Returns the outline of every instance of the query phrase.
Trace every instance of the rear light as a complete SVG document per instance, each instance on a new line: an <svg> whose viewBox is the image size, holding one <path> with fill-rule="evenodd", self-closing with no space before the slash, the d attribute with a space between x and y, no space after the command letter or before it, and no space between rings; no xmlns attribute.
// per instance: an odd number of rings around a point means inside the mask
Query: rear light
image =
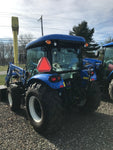
<svg viewBox="0 0 113 150"><path fill-rule="evenodd" d="M96 79L92 78L91 81L94 81Z"/></svg>
<svg viewBox="0 0 113 150"><path fill-rule="evenodd" d="M65 85L60 85L60 88L63 88L64 86Z"/></svg>
<svg viewBox="0 0 113 150"><path fill-rule="evenodd" d="M51 81L54 82L58 81L57 80L57 78L55 77L51 77Z"/></svg>
<svg viewBox="0 0 113 150"><path fill-rule="evenodd" d="M51 76L49 79L50 82L57 82L61 81L61 77L59 76Z"/></svg>
<svg viewBox="0 0 113 150"><path fill-rule="evenodd" d="M93 71L89 74L94 75L94 72Z"/></svg>

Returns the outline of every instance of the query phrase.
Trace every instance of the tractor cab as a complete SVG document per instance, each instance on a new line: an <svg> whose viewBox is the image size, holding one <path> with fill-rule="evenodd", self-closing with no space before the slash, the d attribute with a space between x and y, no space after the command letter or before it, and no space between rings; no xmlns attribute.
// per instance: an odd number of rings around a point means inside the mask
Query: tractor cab
<svg viewBox="0 0 113 150"><path fill-rule="evenodd" d="M108 77L109 75L113 70L113 42L109 43L108 43L104 45L103 44L104 51L103 64L103 65L105 68L105 76Z"/></svg>
<svg viewBox="0 0 113 150"><path fill-rule="evenodd" d="M85 42L84 38L75 36L64 35L58 34L53 34L55 35L50 35L44 36L30 43L26 46L27 52L27 70L30 74L30 76L43 73L56 73L61 74L61 75L63 79L72 78L74 73L75 72L81 69L82 65L82 57L81 48L84 44Z"/></svg>

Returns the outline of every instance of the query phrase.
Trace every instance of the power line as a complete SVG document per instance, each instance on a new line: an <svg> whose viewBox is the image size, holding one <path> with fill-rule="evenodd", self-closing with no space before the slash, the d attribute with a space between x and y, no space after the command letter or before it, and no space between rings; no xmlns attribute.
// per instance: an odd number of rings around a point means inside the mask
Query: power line
<svg viewBox="0 0 113 150"><path fill-rule="evenodd" d="M50 29L60 30L67 31L66 29L59 28L55 27L57 28L50 27L46 27L45 25L45 28ZM37 27L27 26L20 26L20 28L27 28L36 29L41 27ZM0 26L0 28L12 28L9 26Z"/></svg>

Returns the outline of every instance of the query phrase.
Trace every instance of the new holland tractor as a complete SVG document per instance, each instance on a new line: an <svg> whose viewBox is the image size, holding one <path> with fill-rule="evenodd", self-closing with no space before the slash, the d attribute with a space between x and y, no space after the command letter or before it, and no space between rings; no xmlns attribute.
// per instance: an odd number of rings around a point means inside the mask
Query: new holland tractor
<svg viewBox="0 0 113 150"><path fill-rule="evenodd" d="M26 47L27 55L26 66L25 70L10 63L8 69L6 79L6 83L8 91L8 98L10 109L13 111L18 111L23 104L26 110L29 121L36 131L40 132L40 133L57 131L57 129L61 128L62 124L61 124L64 112L65 109L72 105L81 112L94 112L98 107L100 103L101 98L100 97L100 90L96 81L97 80L95 71L91 69L83 67L82 50L85 43L85 39L81 37L57 34L50 35L44 36L34 41L27 44Z"/></svg>
<svg viewBox="0 0 113 150"><path fill-rule="evenodd" d="M113 42L109 42L111 43L108 43L104 45L103 46L104 50L103 53L104 55L101 68L99 74L99 78L100 76L99 81L103 73L103 83L105 83L104 87L105 87L107 94L108 97L107 97L112 103L113 101Z"/></svg>

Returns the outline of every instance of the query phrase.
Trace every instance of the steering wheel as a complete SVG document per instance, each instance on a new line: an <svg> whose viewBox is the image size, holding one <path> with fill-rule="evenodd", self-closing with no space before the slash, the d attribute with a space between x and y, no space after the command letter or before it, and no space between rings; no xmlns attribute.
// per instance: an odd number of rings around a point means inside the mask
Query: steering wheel
<svg viewBox="0 0 113 150"><path fill-rule="evenodd" d="M107 59L106 64L110 64L108 63L113 64L113 62L110 58L110 60L108 60Z"/></svg>
<svg viewBox="0 0 113 150"><path fill-rule="evenodd" d="M55 70L58 71L62 71L62 69L60 65L61 64L55 63L52 65Z"/></svg>

